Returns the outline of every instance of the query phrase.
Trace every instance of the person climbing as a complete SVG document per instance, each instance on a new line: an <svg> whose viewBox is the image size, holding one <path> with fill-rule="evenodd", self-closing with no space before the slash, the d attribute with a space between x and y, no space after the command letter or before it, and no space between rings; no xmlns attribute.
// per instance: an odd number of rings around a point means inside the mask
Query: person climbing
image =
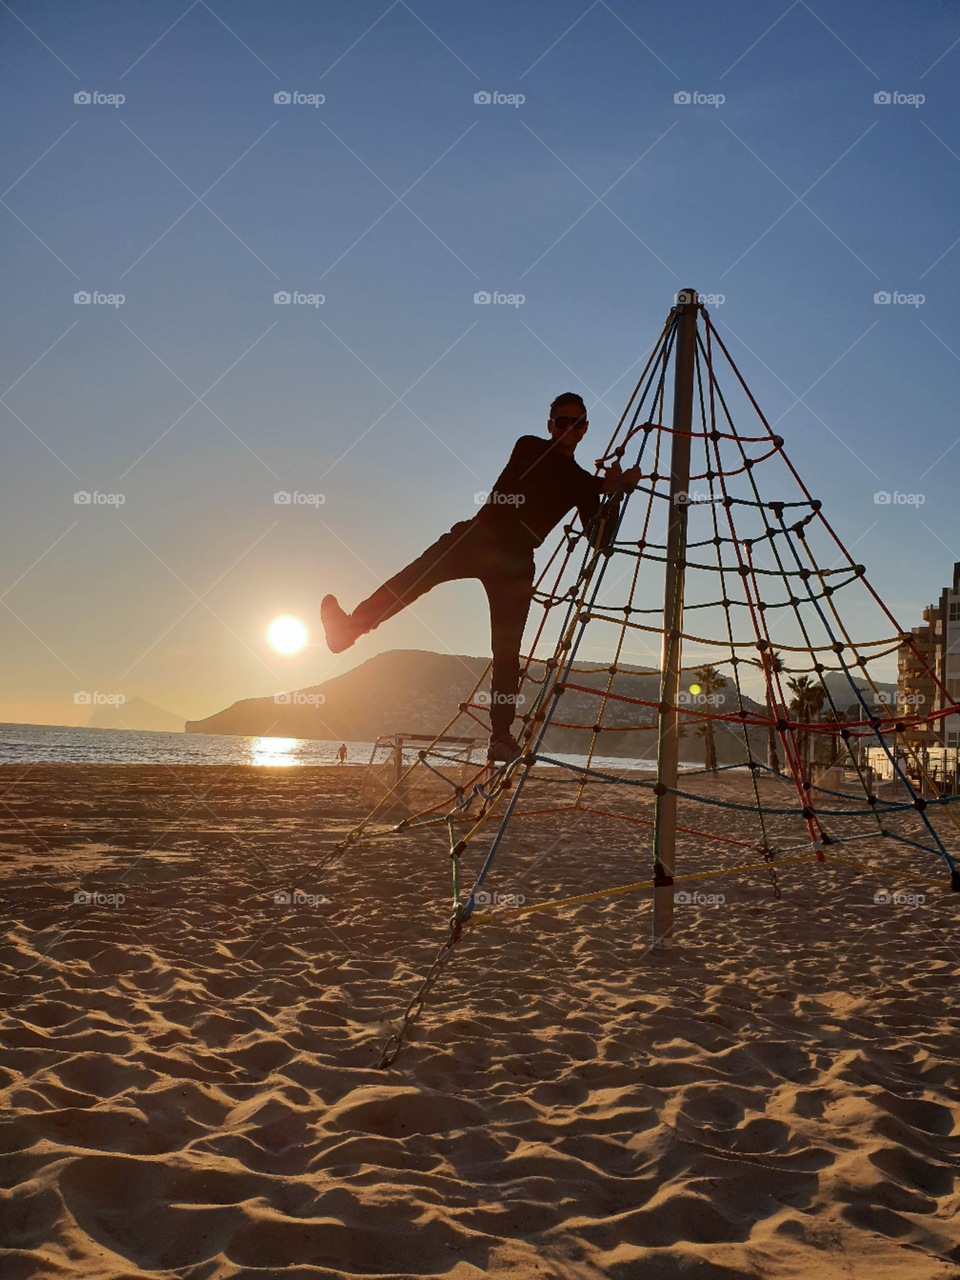
<svg viewBox="0 0 960 1280"><path fill-rule="evenodd" d="M343 765L346 763L348 754L347 748L345 743L342 743L337 752L337 761L338 765Z"/></svg>
<svg viewBox="0 0 960 1280"><path fill-rule="evenodd" d="M617 461L607 466L603 478L583 470L574 460L574 451L588 429L587 411L581 396L566 392L552 401L547 427L550 440L526 434L517 441L507 463L476 517L460 522L348 614L331 594L321 600L321 619L330 651L339 653L442 582L477 577L488 594L493 662L490 702L491 737L488 756L491 761L510 761L520 752L511 732L520 680L520 650L534 585L534 552L565 515L576 506L585 530L593 524L603 507L605 516L618 497L603 505L601 499L639 481L639 467L623 471ZM615 521L604 521L606 531Z"/></svg>

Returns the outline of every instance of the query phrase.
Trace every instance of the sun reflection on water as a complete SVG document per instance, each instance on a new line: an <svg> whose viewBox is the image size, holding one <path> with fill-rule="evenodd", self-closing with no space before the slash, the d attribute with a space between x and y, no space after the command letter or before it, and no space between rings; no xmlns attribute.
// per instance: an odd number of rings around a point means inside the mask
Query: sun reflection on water
<svg viewBox="0 0 960 1280"><path fill-rule="evenodd" d="M256 737L249 740L249 758L247 763L257 766L298 766L305 762L297 749L300 740L293 738L267 737Z"/></svg>

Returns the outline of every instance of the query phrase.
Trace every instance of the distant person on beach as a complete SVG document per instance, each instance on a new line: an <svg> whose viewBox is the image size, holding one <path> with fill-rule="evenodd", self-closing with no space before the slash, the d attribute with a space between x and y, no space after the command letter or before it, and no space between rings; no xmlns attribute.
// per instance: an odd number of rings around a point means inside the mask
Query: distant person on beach
<svg viewBox="0 0 960 1280"><path fill-rule="evenodd" d="M616 461L607 467L603 478L584 471L574 460L574 451L589 427L584 400L575 393L563 393L552 402L547 427L550 440L528 435L517 440L507 464L476 517L459 523L347 615L332 594L321 601L321 617L330 650L337 654L442 582L477 577L485 588L490 608L493 663L490 706L491 734L488 759L508 762L520 751L511 731L520 679L520 649L534 584L534 551L571 509L576 506L585 529L591 525L601 508L601 495L610 495L639 481L639 467L623 472Z"/></svg>
<svg viewBox="0 0 960 1280"><path fill-rule="evenodd" d="M342 765L346 763L348 754L347 748L345 743L342 743L337 752L337 761L338 765Z"/></svg>

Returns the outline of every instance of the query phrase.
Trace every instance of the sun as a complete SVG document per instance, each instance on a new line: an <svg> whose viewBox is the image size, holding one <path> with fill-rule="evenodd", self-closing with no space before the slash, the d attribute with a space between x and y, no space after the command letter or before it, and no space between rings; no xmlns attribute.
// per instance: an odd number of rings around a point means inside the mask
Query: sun
<svg viewBox="0 0 960 1280"><path fill-rule="evenodd" d="M282 653L292 654L301 650L305 645L307 638L307 631L302 622L291 616L281 616L274 620L270 625L267 632L267 637L273 648Z"/></svg>

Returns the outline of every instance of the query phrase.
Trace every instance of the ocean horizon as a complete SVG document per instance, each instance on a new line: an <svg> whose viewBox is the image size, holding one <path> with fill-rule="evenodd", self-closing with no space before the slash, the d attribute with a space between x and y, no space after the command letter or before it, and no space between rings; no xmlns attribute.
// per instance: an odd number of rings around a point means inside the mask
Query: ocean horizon
<svg viewBox="0 0 960 1280"><path fill-rule="evenodd" d="M90 728L86 726L71 726L0 723L0 764L72 763L87 764L260 766L265 767L335 766L340 740L305 739ZM629 757L595 755L592 766L600 770L619 769L653 769L656 762ZM347 742L348 763L365 765L370 761L373 742ZM563 753L550 753L553 758L574 765L584 765L586 756ZM699 769L703 765L699 762L682 762L682 768ZM406 752L413 762L415 748Z"/></svg>

